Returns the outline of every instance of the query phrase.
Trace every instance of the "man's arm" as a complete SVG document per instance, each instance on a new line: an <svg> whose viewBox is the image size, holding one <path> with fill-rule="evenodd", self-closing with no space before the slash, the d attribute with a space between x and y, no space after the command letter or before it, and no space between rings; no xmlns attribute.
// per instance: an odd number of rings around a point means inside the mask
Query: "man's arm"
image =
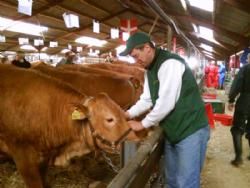
<svg viewBox="0 0 250 188"><path fill-rule="evenodd" d="M156 125L174 109L175 105L179 98L182 84L182 77L185 70L185 68L184 64L183 64L177 60L173 59L169 59L162 64L159 70L158 74L159 84L160 82L159 89L158 98L154 107L147 116L143 119L141 123L142 123L143 127L147 128Z"/></svg>
<svg viewBox="0 0 250 188"><path fill-rule="evenodd" d="M131 119L140 115L144 113L152 107L152 102L149 89L148 82L147 74L145 71L144 78L144 85L143 92L140 97L140 98L136 103L136 104L129 109L126 113L126 117L129 119Z"/></svg>
<svg viewBox="0 0 250 188"><path fill-rule="evenodd" d="M234 80L233 81L232 85L230 89L229 96L229 103L234 103L235 101L236 96L240 93L242 87L243 81L243 72L244 68L241 68L237 75L236 75Z"/></svg>

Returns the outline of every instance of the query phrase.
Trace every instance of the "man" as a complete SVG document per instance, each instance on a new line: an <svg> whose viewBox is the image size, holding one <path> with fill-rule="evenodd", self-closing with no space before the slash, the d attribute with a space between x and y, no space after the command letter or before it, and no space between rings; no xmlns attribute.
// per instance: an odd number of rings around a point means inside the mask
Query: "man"
<svg viewBox="0 0 250 188"><path fill-rule="evenodd" d="M248 139L249 145L250 147L250 52L247 57L248 63L241 68L239 72L236 76L232 84L229 94L229 101L228 110L232 110L234 106L235 99L239 94L239 96L236 101L235 110L233 120L233 125L231 129L231 133L232 135L235 153L235 159L231 161L231 164L237 167L242 164L242 137L246 132L246 138ZM248 159L250 160L250 155L249 153Z"/></svg>
<svg viewBox="0 0 250 188"><path fill-rule="evenodd" d="M131 119L151 109L151 110L142 121L129 121L131 128L135 131L139 131L159 124L163 128L165 135L165 149L164 153L166 185L169 188L196 188L200 187L200 174L204 161L207 144L209 137L209 130L207 118L205 112L204 104L201 99L198 87L191 71L182 58L177 55L155 47L149 36L144 33L138 32L131 36L127 41L125 51L119 55L130 55L143 67L148 71L145 73L144 90L138 102L126 112L127 118Z"/></svg>
<svg viewBox="0 0 250 188"><path fill-rule="evenodd" d="M11 63L13 65L23 68L30 68L31 66L30 62L26 60L24 54L22 53L18 53L15 58Z"/></svg>
<svg viewBox="0 0 250 188"><path fill-rule="evenodd" d="M74 52L70 51L69 51L65 53L65 58L64 58L55 66L59 66L63 64L73 64L74 63L74 59L76 56L76 54Z"/></svg>
<svg viewBox="0 0 250 188"><path fill-rule="evenodd" d="M219 72L218 70L219 74L219 89L224 89L224 85L225 77L226 69L224 63L225 62L220 62L219 67Z"/></svg>

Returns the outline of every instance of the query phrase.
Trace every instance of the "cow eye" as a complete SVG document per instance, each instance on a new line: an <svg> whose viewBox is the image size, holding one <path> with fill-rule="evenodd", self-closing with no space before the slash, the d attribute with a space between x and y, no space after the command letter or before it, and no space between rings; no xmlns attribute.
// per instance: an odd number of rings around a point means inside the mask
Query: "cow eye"
<svg viewBox="0 0 250 188"><path fill-rule="evenodd" d="M107 118L107 120L106 118L107 122L111 123L112 122L115 120L112 118Z"/></svg>

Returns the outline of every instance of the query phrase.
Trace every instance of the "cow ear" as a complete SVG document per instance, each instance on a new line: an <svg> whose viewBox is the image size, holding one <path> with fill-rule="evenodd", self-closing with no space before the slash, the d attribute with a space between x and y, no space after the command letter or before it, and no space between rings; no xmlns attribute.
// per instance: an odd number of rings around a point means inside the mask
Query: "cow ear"
<svg viewBox="0 0 250 188"><path fill-rule="evenodd" d="M87 108L82 107L81 109L77 107L73 110L71 117L72 117L72 120L83 120L87 118L88 118L87 115Z"/></svg>

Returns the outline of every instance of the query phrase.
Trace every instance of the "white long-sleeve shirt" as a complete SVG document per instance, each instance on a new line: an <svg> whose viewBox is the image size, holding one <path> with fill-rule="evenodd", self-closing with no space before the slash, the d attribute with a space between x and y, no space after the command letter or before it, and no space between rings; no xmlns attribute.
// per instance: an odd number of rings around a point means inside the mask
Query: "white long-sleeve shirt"
<svg viewBox="0 0 250 188"><path fill-rule="evenodd" d="M175 105L179 98L182 85L182 77L185 70L185 66L177 60L173 59L167 59L161 66L158 71L159 87L158 98L154 107L146 116L141 122L144 127L147 128L156 125L158 125L161 120L166 116L174 109ZM150 93L148 82L147 73L145 72L144 78L145 76L144 87L143 92L136 104L129 109L128 112L131 118L138 116L143 113L150 109L153 105L151 98Z"/></svg>

